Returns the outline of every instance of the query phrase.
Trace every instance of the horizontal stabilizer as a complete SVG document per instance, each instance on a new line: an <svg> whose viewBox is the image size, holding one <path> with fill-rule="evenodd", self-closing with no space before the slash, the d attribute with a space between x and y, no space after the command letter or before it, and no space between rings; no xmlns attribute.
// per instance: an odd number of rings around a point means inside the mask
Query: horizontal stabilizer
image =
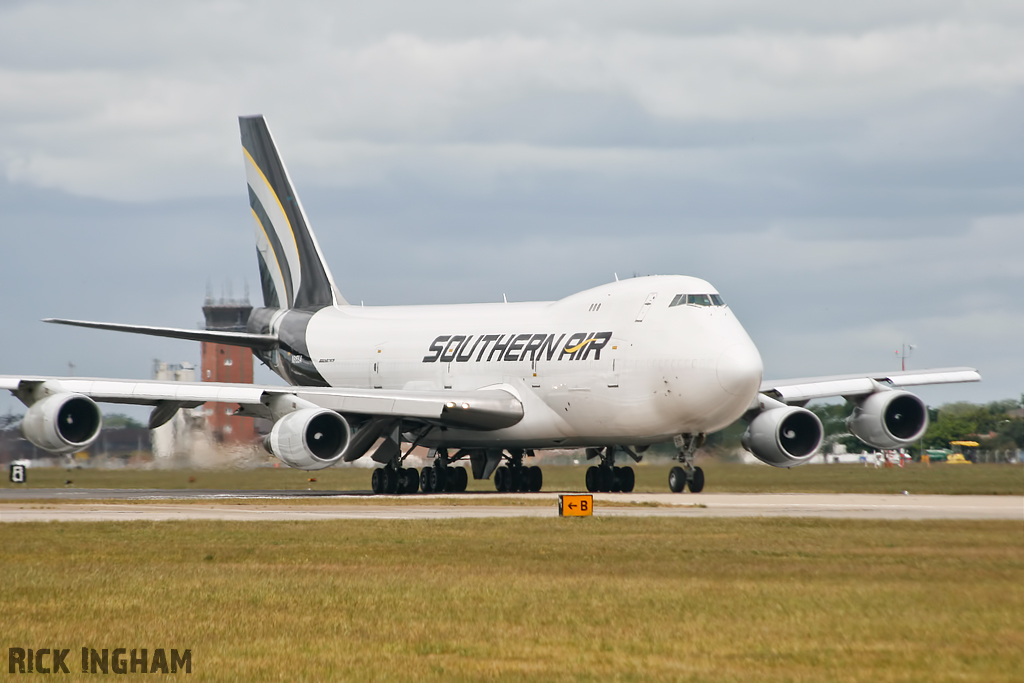
<svg viewBox="0 0 1024 683"><path fill-rule="evenodd" d="M271 335L255 334L240 332L186 329L149 326L49 318L42 322L139 334L168 338L206 342L244 347L256 350L271 350L277 347L278 339Z"/></svg>

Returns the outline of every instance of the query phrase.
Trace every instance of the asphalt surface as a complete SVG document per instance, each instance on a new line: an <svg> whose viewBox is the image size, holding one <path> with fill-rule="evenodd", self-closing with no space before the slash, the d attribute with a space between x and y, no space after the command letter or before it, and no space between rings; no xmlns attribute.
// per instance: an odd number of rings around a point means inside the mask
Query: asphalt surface
<svg viewBox="0 0 1024 683"><path fill-rule="evenodd" d="M521 494L490 493L377 497L361 492L84 489L0 489L0 522L34 521L211 520L437 519L507 517L557 517L557 493ZM1024 496L828 494L752 494L706 493L699 494L635 493L631 494L594 494L594 515L599 516L659 517L808 517L907 520L942 519L1024 521ZM550 505L515 505L516 500L547 501Z"/></svg>

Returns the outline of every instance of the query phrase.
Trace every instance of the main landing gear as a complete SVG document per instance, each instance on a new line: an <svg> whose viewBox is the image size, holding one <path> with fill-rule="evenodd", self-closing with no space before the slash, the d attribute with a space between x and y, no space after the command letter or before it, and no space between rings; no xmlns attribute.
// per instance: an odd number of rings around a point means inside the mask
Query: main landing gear
<svg viewBox="0 0 1024 683"><path fill-rule="evenodd" d="M448 466L460 457L450 458L446 449L433 449L431 453L434 457L434 463L418 471L414 468L404 468L402 463L412 449L411 447L403 456L400 452L384 466L373 471L371 482L371 487L374 494L411 494L420 490L424 493L457 492L464 492L468 484L468 474L465 468Z"/></svg>
<svg viewBox="0 0 1024 683"><path fill-rule="evenodd" d="M498 467L494 473L494 479L495 487L498 492L539 492L543 485L543 474L540 466L523 466L524 451L520 449L510 449L506 458L507 464Z"/></svg>
<svg viewBox="0 0 1024 683"><path fill-rule="evenodd" d="M420 485L420 476L416 469L403 467L390 463L384 467L376 469L372 472L371 487L374 494L396 494L415 493Z"/></svg>
<svg viewBox="0 0 1024 683"><path fill-rule="evenodd" d="M465 468L449 466L456 458L449 458L447 448L431 449L435 455L434 464L422 468L419 479L422 493L439 493L446 492L457 493L466 491L468 484L468 473Z"/></svg>
<svg viewBox="0 0 1024 683"><path fill-rule="evenodd" d="M694 466L694 453L705 443L705 434L700 434L683 434L675 436L674 443L678 452L676 458L682 465L673 467L669 474L669 486L672 492L680 494L687 486L692 494L701 492L704 486L704 474L702 468Z"/></svg>
<svg viewBox="0 0 1024 683"><path fill-rule="evenodd" d="M588 467L586 474L586 489L591 492L632 492L635 484L635 476L632 467L618 467L614 465L616 446L610 446L603 448L586 448L587 459L598 457L601 461L600 465ZM628 449L623 449L639 462L640 457Z"/></svg>

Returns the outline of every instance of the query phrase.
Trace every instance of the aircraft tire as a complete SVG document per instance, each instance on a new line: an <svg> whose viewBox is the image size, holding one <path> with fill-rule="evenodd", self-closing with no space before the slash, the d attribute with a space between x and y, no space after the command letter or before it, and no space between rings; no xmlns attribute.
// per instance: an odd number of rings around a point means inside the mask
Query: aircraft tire
<svg viewBox="0 0 1024 683"><path fill-rule="evenodd" d="M404 480L403 493L410 494L416 493L419 489L420 481L419 472L414 468L404 468L405 476Z"/></svg>
<svg viewBox="0 0 1024 683"><path fill-rule="evenodd" d="M444 492L448 491L448 473L446 469L435 465L433 468L433 472L432 479L434 492Z"/></svg>
<svg viewBox="0 0 1024 683"><path fill-rule="evenodd" d="M610 467L609 488L610 492L620 492L622 489L624 476L622 473L625 468L623 467Z"/></svg>
<svg viewBox="0 0 1024 683"><path fill-rule="evenodd" d="M622 492L629 493L634 490L635 482L635 474L632 467L622 467L620 475L620 489Z"/></svg>
<svg viewBox="0 0 1024 683"><path fill-rule="evenodd" d="M422 492L428 494L433 492L433 468L428 466L423 468L422 467L420 482Z"/></svg>
<svg viewBox="0 0 1024 683"><path fill-rule="evenodd" d="M528 476L527 478L529 483L528 490L532 492L538 492L542 489L543 483L543 474L541 468L538 466L532 466L527 471Z"/></svg>
<svg viewBox="0 0 1024 683"><path fill-rule="evenodd" d="M516 467L509 470L510 475L510 485L509 490L513 492L522 492L526 490L524 472L524 468L520 467Z"/></svg>
<svg viewBox="0 0 1024 683"><path fill-rule="evenodd" d="M384 487L382 486L381 477L382 469L378 468L373 470L371 477L371 488L373 493L378 495L384 492Z"/></svg>
<svg viewBox="0 0 1024 683"><path fill-rule="evenodd" d="M507 467L503 466L497 468L494 475L494 481L495 487L498 492L506 492L507 490L506 479L508 471Z"/></svg>
<svg viewBox="0 0 1024 683"><path fill-rule="evenodd" d="M671 469L669 475L669 486L671 491L675 493L679 493L683 491L687 480L685 469L677 466Z"/></svg>
<svg viewBox="0 0 1024 683"><path fill-rule="evenodd" d="M688 481L688 486L691 493L699 493L704 489L705 479L703 471L700 467L695 467L693 473L693 477Z"/></svg>
<svg viewBox="0 0 1024 683"><path fill-rule="evenodd" d="M398 491L399 480L398 473L396 470L388 468L382 468L382 481L384 485L384 492L390 495L396 494Z"/></svg>
<svg viewBox="0 0 1024 683"><path fill-rule="evenodd" d="M586 472L586 487L588 492L596 492L600 489L599 478L599 468L595 466L589 466Z"/></svg>
<svg viewBox="0 0 1024 683"><path fill-rule="evenodd" d="M466 492L468 485L468 473L466 469L462 467L456 467L451 472L454 476L455 485L454 492Z"/></svg>

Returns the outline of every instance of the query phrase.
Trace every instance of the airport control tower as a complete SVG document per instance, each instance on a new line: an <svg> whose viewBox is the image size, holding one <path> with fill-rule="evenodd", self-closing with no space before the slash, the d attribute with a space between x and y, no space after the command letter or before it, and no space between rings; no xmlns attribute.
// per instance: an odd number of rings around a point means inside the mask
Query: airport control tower
<svg viewBox="0 0 1024 683"><path fill-rule="evenodd" d="M203 342L201 365L202 381L236 383L253 383L253 354L248 348ZM204 407L206 411L207 424L213 437L217 442L227 444L252 444L257 436L253 419L233 415L239 404L207 403ZM252 308L247 295L238 301L227 296L215 301L208 292L203 308L206 330L244 331Z"/></svg>

